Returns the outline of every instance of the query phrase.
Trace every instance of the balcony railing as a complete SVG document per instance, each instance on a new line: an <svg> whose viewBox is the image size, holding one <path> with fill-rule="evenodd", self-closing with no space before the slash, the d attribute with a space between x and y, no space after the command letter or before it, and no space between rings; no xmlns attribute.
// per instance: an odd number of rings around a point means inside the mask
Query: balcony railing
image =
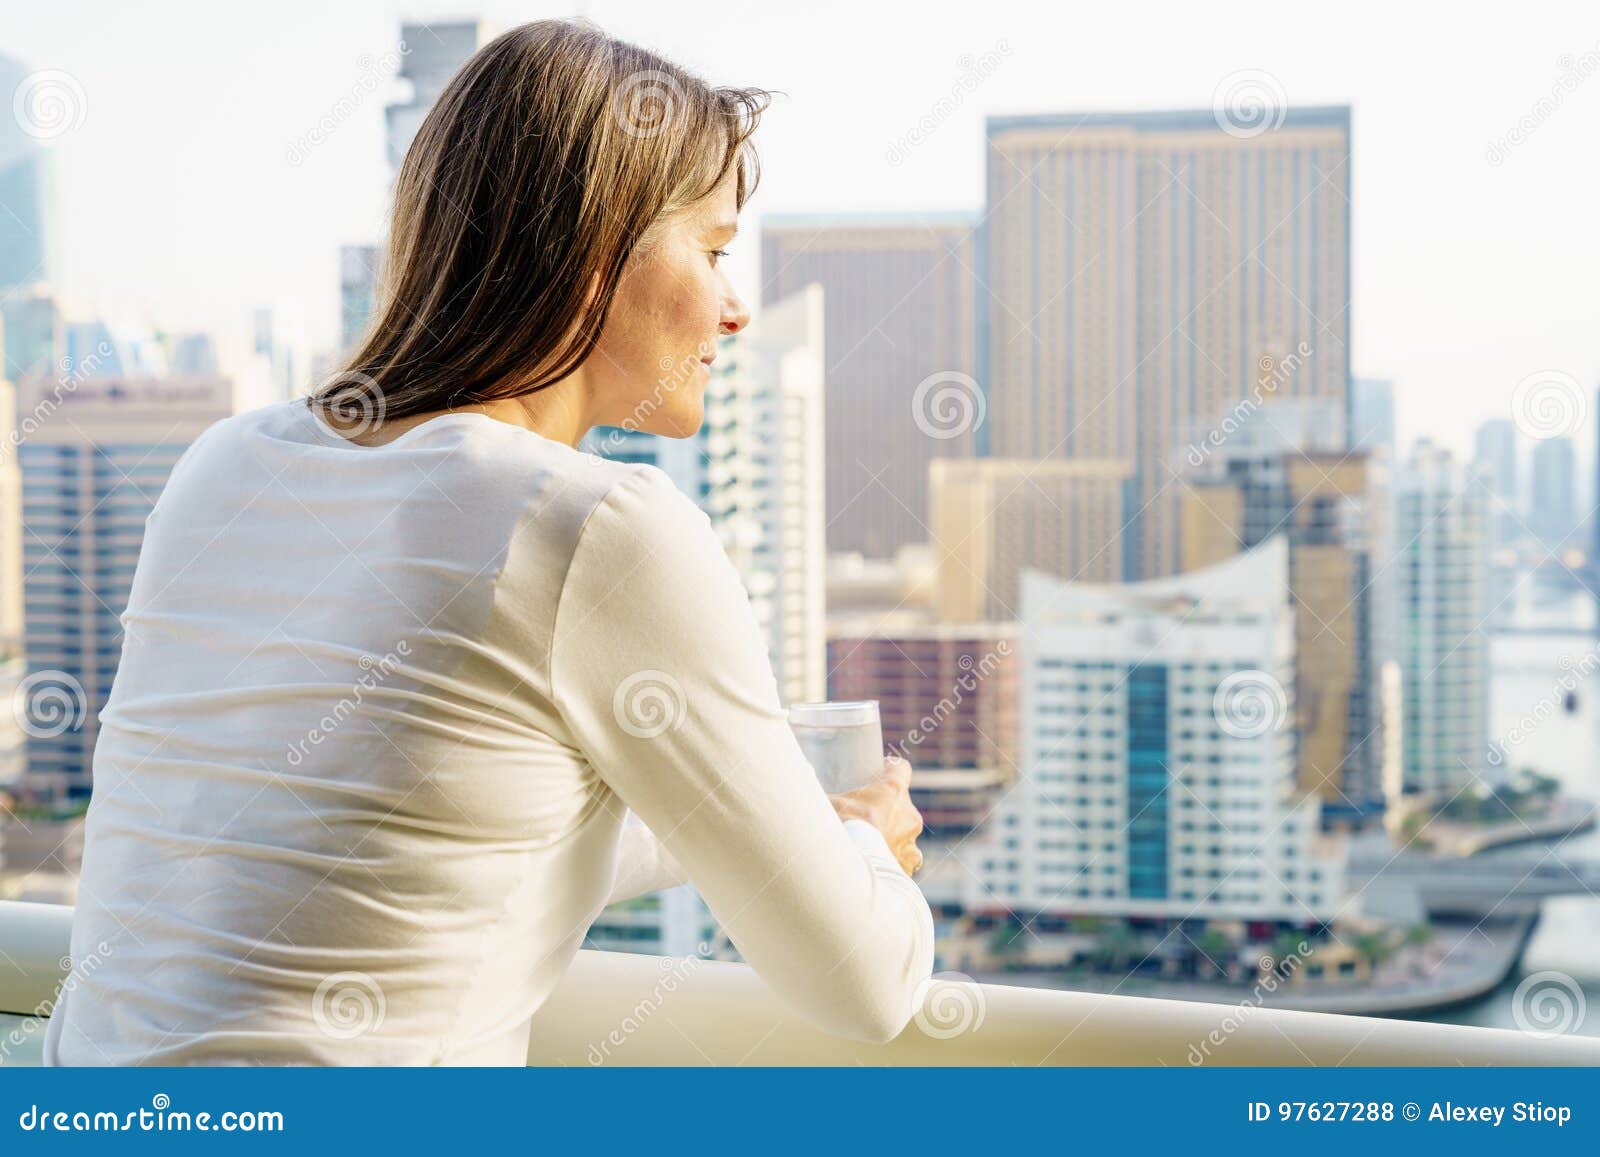
<svg viewBox="0 0 1600 1157"><path fill-rule="evenodd" d="M748 967L724 962L584 951L534 1020L530 1065L1193 1065L1600 1065L1600 1039L1301 1012L960 982L935 979L911 1024L894 1041L876 1046L833 1037L812 1028L787 1009ZM0 1015L0 1046L16 1038L2 1054L8 1063L36 1063L43 1024L29 1016L52 999L66 976L71 908L0 901Z"/></svg>

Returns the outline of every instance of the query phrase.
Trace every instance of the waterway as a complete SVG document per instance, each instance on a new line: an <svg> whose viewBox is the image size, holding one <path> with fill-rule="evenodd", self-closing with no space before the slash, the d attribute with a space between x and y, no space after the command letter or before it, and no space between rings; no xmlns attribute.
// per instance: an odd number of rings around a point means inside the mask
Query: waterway
<svg viewBox="0 0 1600 1157"><path fill-rule="evenodd" d="M1584 595L1533 590L1517 601L1508 626L1492 636L1490 737L1505 744L1507 768L1530 767L1559 778L1568 792L1600 802L1600 664L1594 604ZM1548 900L1520 967L1499 988L1479 1001L1429 1016L1431 1020L1494 1027L1519 1028L1519 1017L1541 1028L1538 1009L1529 1007L1530 993L1548 991L1544 1014L1562 1019L1543 1023L1552 1028L1575 1021L1575 1031L1600 1037L1600 897L1585 895ZM1600 829L1572 836L1557 847L1561 855L1600 861ZM1536 860L1550 845L1531 845L1488 854ZM1576 683L1576 711L1565 712L1563 679ZM1523 980L1541 973L1560 974L1532 980L1519 1001L1516 994ZM1569 1012L1556 1007L1565 998Z"/></svg>

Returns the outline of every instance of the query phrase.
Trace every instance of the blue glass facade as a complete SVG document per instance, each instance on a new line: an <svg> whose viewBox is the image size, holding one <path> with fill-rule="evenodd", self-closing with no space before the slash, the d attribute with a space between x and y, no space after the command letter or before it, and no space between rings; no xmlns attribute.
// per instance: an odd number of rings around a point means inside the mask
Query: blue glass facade
<svg viewBox="0 0 1600 1157"><path fill-rule="evenodd" d="M61 733L29 740L28 761L31 775L50 777L71 795L85 795L90 788L94 724L108 697L122 653L121 612L126 608L146 520L185 444L106 443L99 445L32 443L19 447L23 492L26 642L30 673L56 672L51 682L82 690L81 714L73 727Z"/></svg>
<svg viewBox="0 0 1600 1157"><path fill-rule="evenodd" d="M1128 838L1127 842L1129 898L1166 899L1168 894L1168 667L1164 664L1141 664L1130 668L1126 678L1128 766L1127 789Z"/></svg>

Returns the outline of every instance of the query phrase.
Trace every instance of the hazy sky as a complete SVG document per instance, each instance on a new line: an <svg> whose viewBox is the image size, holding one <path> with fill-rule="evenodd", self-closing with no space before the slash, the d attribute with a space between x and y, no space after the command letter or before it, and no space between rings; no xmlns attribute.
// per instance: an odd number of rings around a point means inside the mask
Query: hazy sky
<svg viewBox="0 0 1600 1157"><path fill-rule="evenodd" d="M253 304L273 305L281 326L311 346L331 343L337 322L337 244L377 238L384 209L383 105L397 87L380 79L403 18L484 15L503 24L581 11L614 34L652 46L713 80L785 90L762 127L763 182L729 266L756 299L756 226L762 212L980 207L983 119L987 113L1211 106L1220 80L1241 69L1268 73L1292 104L1350 103L1354 109L1354 371L1397 380L1403 434L1431 433L1463 446L1477 420L1509 413L1514 384L1533 372L1556 368L1592 386L1600 367L1600 6L1521 3L1486 21L1461 10L1389 3L1291 4L861 3L714 4L633 0L565 6L489 2L475 7L362 0L274 0L273 4L6 0L0 49L35 69L63 69L82 87L83 121L55 141L60 189L61 281L71 294L129 320L240 332ZM900 165L889 164L889 148L961 80L962 60L1006 48L999 67ZM360 107L296 164L293 145L352 93ZM1488 155L1521 121L1533 130L1495 165Z"/></svg>

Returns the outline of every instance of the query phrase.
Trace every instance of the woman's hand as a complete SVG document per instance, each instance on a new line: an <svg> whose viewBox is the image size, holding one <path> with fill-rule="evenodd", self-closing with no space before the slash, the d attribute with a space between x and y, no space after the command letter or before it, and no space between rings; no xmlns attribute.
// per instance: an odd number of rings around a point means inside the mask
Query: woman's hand
<svg viewBox="0 0 1600 1157"><path fill-rule="evenodd" d="M912 768L908 762L896 756L885 757L883 776L876 782L854 791L828 796L842 820L863 819L878 829L902 868L910 876L922 866L923 856L917 846L917 838L923 830L923 818L911 801L909 790Z"/></svg>

